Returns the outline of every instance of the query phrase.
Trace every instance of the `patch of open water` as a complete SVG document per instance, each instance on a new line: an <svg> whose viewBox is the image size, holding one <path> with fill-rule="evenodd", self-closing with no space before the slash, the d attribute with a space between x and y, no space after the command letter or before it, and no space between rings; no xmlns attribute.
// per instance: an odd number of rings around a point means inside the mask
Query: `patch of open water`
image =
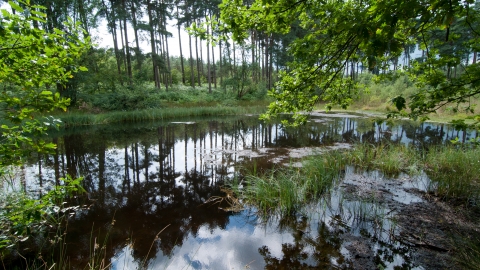
<svg viewBox="0 0 480 270"><path fill-rule="evenodd" d="M112 263L113 269L133 269L147 266L151 269L245 269L340 268L373 269L379 266L389 268L398 267L408 269L422 266L414 263L411 246L395 241L398 233L395 216L402 205L422 202L422 198L408 190L414 189L423 190L430 185L426 177L411 178L403 174L392 180L378 172L358 172L353 168L348 167L342 180L327 198L308 206L304 212L292 217L270 217L266 219L257 215L254 208L238 212L225 212L216 205L204 204L211 196L223 196L221 187L241 176L242 168L266 170L285 164L296 165L299 158L314 154L328 154L328 150L349 148L355 142L377 143L386 142L412 144L418 147L427 147L459 137L465 140L472 135L458 131L447 125L420 124L404 121L381 123L360 115L333 114L314 114L307 125L298 129L285 128L280 124L263 124L254 117L231 117L219 119L193 119L145 124L104 126L65 131L54 135L50 140L58 145L57 153L33 158L22 174L26 190L37 193L59 183L59 179L67 174L85 177L83 184L88 193L90 209L78 214L69 222L67 238L68 254L73 268L83 268L88 263L92 248L92 237L100 240L108 234L105 258Z"/></svg>

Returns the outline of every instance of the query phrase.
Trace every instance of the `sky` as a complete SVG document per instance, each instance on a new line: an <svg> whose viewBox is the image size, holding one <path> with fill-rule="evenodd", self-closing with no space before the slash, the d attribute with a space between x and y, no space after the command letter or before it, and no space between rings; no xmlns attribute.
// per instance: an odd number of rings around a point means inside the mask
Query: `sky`
<svg viewBox="0 0 480 270"><path fill-rule="evenodd" d="M113 39L107 28L107 23L105 19L101 19L99 23L99 27L91 32L93 38L93 43L99 47L106 47L113 48ZM174 36L168 38L169 52L170 56L180 56L180 46L178 36L178 32L176 24L176 21L172 20L167 24L167 30ZM147 53L151 52L151 47L149 41L149 33L143 31L139 31L140 46L143 53ZM182 48L184 56L185 57L189 56L189 48L188 35L184 27L182 25L181 32ZM134 47L135 45L134 34L133 27L129 24L127 24L128 30L129 46ZM202 49L203 59L206 59L207 53L205 40L202 43ZM0 9L7 9L9 12L11 9L8 3L2 2L0 5ZM215 46L215 58L218 59L219 51L219 47ZM192 39L192 46L194 46L194 39ZM147 21L146 17L140 20ZM119 40L119 48L121 44ZM199 50L199 58L200 56L200 48Z"/></svg>
<svg viewBox="0 0 480 270"><path fill-rule="evenodd" d="M93 43L98 45L98 47L106 47L113 48L113 39L110 33L108 32L106 20L102 19L98 28L91 32L93 37L94 35ZM180 47L178 35L178 30L176 25L176 21L172 20L167 24L167 30L174 36L168 38L169 54L171 56L180 56ZM147 53L151 52L151 46L149 42L149 33L144 31L139 31L140 49L141 47L143 53ZM182 43L182 50L184 57L189 57L189 42L187 33L184 26L182 26L180 36ZM129 46L134 47L135 45L133 26L127 24L128 30ZM206 43L204 40L202 43L202 49L203 59L206 59L207 54ZM219 51L219 47L215 46L215 58L218 59ZM193 36L192 38L192 46L195 45ZM119 46L121 46L120 41L119 42ZM143 19L145 22L146 18ZM200 48L199 53L200 55Z"/></svg>

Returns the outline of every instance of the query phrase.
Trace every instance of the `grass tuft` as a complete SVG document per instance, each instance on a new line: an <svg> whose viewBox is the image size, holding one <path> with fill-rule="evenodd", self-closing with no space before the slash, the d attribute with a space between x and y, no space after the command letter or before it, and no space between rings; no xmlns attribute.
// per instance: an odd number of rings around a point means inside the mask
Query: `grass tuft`
<svg viewBox="0 0 480 270"><path fill-rule="evenodd" d="M344 166L340 152L334 151L326 154L308 158L304 160L302 167L298 168L292 166L271 171L262 176L252 175L247 175L247 185L243 190L235 190L244 203L255 206L261 212L265 214L270 214L274 213L283 214L290 214L299 210L328 192L338 178Z"/></svg>

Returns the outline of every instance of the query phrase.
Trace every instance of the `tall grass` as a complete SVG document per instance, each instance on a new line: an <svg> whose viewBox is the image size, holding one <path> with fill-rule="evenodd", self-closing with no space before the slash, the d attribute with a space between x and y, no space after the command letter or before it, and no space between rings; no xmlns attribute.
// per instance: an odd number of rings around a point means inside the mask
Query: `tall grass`
<svg viewBox="0 0 480 270"><path fill-rule="evenodd" d="M378 145L366 144L357 144L352 150L344 153L344 157L346 162L368 170L373 169L377 169L390 176L395 176L402 172L410 173L410 174L418 172L420 170L421 162L421 153L411 147L405 145L383 144Z"/></svg>
<svg viewBox="0 0 480 270"><path fill-rule="evenodd" d="M336 151L325 154L309 158L303 161L302 167L297 168L292 166L271 171L262 176L254 175L248 175L246 178L246 187L243 189L237 189L236 192L239 195L243 202L254 206L260 211L265 214L271 214L275 213L284 214L289 214L299 210L303 207L319 198L324 194L328 192L338 178L344 165L340 153Z"/></svg>
<svg viewBox="0 0 480 270"><path fill-rule="evenodd" d="M440 146L426 150L418 150L404 145L384 144L377 145L363 144L358 144L350 151L344 153L345 162L368 170L373 169L377 169L390 176L397 176L401 171L411 175L423 171L428 175L432 182L432 186L429 187L429 191L442 198L469 201L470 204L477 204L480 197L480 147L452 146Z"/></svg>
<svg viewBox="0 0 480 270"><path fill-rule="evenodd" d="M468 200L470 204L477 205L480 198L480 148L476 147L475 148L455 147L438 147L429 151L425 158L424 169L427 174L435 183L433 190L438 196L463 200Z"/></svg>
<svg viewBox="0 0 480 270"><path fill-rule="evenodd" d="M120 111L97 114L91 114L76 112L58 115L66 127L73 126L90 125L105 124L127 122L136 122L152 120L159 120L170 119L180 117L207 116L222 116L231 115L254 114L260 113L265 111L265 106L260 106L240 107L226 106L204 107L176 107L156 109L149 109L133 111Z"/></svg>
<svg viewBox="0 0 480 270"><path fill-rule="evenodd" d="M445 146L436 148L429 151L416 149L404 145L390 144L373 145L369 144L358 144L351 151L335 151L305 159L301 168L290 167L273 170L261 175L250 174L246 176L247 186L242 189L234 189L235 193L244 203L254 206L261 212L267 214L277 213L288 214L298 210L319 198L324 194L328 192L338 178L346 164L351 164L367 170L378 170L395 178L401 171L413 175L424 170L433 182L428 191L447 200L459 200L472 205L477 205L480 195L480 148L460 148L452 146Z"/></svg>

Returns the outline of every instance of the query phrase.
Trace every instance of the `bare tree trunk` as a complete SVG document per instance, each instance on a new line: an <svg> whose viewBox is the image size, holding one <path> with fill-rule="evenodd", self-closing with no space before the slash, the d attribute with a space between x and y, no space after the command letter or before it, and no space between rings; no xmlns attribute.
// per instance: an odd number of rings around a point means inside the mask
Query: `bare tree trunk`
<svg viewBox="0 0 480 270"><path fill-rule="evenodd" d="M150 0L148 0L147 3L148 14L149 18L150 32L150 37L152 60L154 77L155 85L156 88L160 88L159 76L158 75L158 70L156 62L156 55L155 38L153 25L152 10L151 4Z"/></svg>
<svg viewBox="0 0 480 270"><path fill-rule="evenodd" d="M232 39L233 49L233 71L232 76L235 76L236 74L236 54L235 43Z"/></svg>
<svg viewBox="0 0 480 270"><path fill-rule="evenodd" d="M181 31L180 31L181 26L179 22L178 13L178 5L176 6L177 12L177 21L178 37L179 41L180 57L181 66L182 76L182 82L185 86L185 74L184 65L182 49L181 35Z"/></svg>
<svg viewBox="0 0 480 270"><path fill-rule="evenodd" d="M123 19L124 30L125 40L126 59L127 63L127 73L129 80L129 85L132 85L132 71L131 62L130 51L128 41L127 27L126 20L126 15ZM122 0L122 5L124 9L125 11L126 9L125 0Z"/></svg>
<svg viewBox="0 0 480 270"><path fill-rule="evenodd" d="M223 80L222 65L223 60L222 49L222 40L220 40L219 43L219 50L220 54L219 58L220 56L219 63L219 69L220 83L221 88L223 84Z"/></svg>
<svg viewBox="0 0 480 270"><path fill-rule="evenodd" d="M139 70L141 69L141 51L139 45L138 29L136 15L136 10L135 5L133 0L131 3L132 25L133 24L135 38L136 46L135 54L137 63L136 62L137 70Z"/></svg>
<svg viewBox="0 0 480 270"><path fill-rule="evenodd" d="M123 60L124 68L124 70L128 71L127 70L127 64L126 59L125 48L123 32L122 22L120 20L119 26L121 41L122 48L121 52Z"/></svg>
<svg viewBox="0 0 480 270"><path fill-rule="evenodd" d="M214 86L215 90L217 87L216 72L215 68L216 70L215 59L215 54L214 50L215 48L212 44L212 62L213 74ZM212 30L212 34L213 36L213 32Z"/></svg>
<svg viewBox="0 0 480 270"><path fill-rule="evenodd" d="M268 89L271 89L272 87L272 78L273 60L272 62L273 56L273 43L274 45L273 39L273 35L270 36L270 41L269 46L270 44L269 56L268 81Z"/></svg>
<svg viewBox="0 0 480 270"><path fill-rule="evenodd" d="M255 65L255 49L256 45L255 38L255 31L252 30L251 37L251 58L252 76L252 80L255 84L256 80L254 67Z"/></svg>
<svg viewBox="0 0 480 270"><path fill-rule="evenodd" d="M207 77L209 93L212 93L211 84L211 77L210 60L210 43L207 38ZM207 35L211 34L210 33L210 26L211 25L207 24ZM206 17L206 14L205 15Z"/></svg>
<svg viewBox="0 0 480 270"><path fill-rule="evenodd" d="M189 35L189 39L190 63L190 73L191 85L194 89L195 88L194 75L194 66L192 50L192 44L191 35Z"/></svg>
<svg viewBox="0 0 480 270"><path fill-rule="evenodd" d="M198 39L199 38L195 37L195 41L196 57L197 71L198 85L201 86L200 67L199 59L198 54ZM202 64L203 66L203 61Z"/></svg>

